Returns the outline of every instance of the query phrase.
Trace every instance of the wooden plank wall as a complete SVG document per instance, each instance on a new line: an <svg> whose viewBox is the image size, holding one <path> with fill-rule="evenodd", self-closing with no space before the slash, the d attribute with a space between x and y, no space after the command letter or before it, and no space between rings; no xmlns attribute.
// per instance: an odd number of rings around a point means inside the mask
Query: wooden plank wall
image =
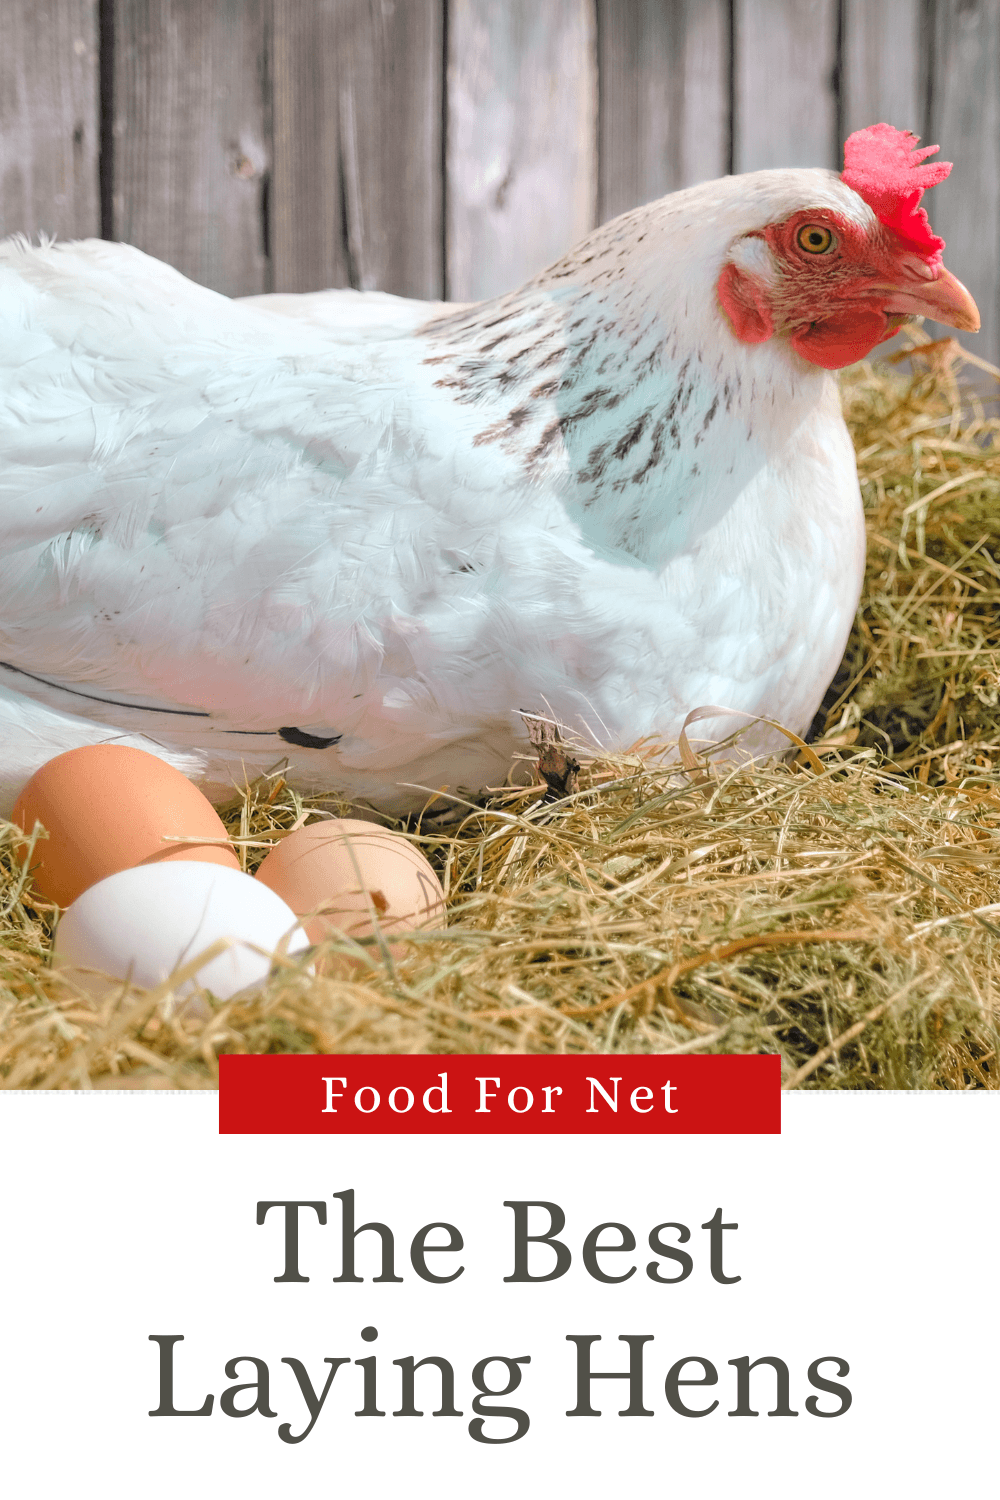
<svg viewBox="0 0 1000 1500"><path fill-rule="evenodd" d="M100 204L98 170L100 135L98 0L59 0L58 4L40 5L37 0L4 0L0 16L0 233L22 232L32 237L44 232L66 238L100 233Z"/></svg>
<svg viewBox="0 0 1000 1500"><path fill-rule="evenodd" d="M112 215L109 237L126 241L171 263L184 274L233 296L268 289L268 271L261 202L270 156L269 104L263 66L265 31L265 0L115 0L101 14L113 26L113 111L111 135Z"/></svg>
<svg viewBox="0 0 1000 1500"><path fill-rule="evenodd" d="M279 291L306 291L331 286L383 289L418 298L441 297L443 281L442 209L443 55L444 6L436 0L273 0L273 65L274 166L271 197L273 288Z"/></svg>
<svg viewBox="0 0 1000 1500"><path fill-rule="evenodd" d="M836 0L734 0L733 169L738 172L793 165L837 167L840 150L837 87L839 5Z"/></svg>
<svg viewBox="0 0 1000 1500"><path fill-rule="evenodd" d="M595 226L597 207L597 79L596 18L591 0L507 0L452 0L448 7L447 138L447 293L457 301L478 300L521 283Z"/></svg>
<svg viewBox="0 0 1000 1500"><path fill-rule="evenodd" d="M232 295L352 284L426 298L486 296L518 284L602 219L689 183L734 170L797 164L837 166L844 134L883 117L940 142L957 171L929 200L934 224L949 242L948 265L974 289L985 325L974 347L988 359L1000 357L1000 0L247 0L3 0L0 4L0 231L127 239L207 285Z"/></svg>
<svg viewBox="0 0 1000 1500"><path fill-rule="evenodd" d="M972 288L983 317L982 333L968 345L996 364L1000 361L1000 301L996 293L1000 245L1000 0L937 0L933 41L934 66L930 84L928 132L943 144L943 155L957 163L952 175L934 191L934 227L947 241L946 261L951 271Z"/></svg>
<svg viewBox="0 0 1000 1500"><path fill-rule="evenodd" d="M598 5L600 101L599 134L599 217L601 221L684 186L723 175L730 171L730 0L680 0L668 5L659 0L639 0L625 5L608 0Z"/></svg>

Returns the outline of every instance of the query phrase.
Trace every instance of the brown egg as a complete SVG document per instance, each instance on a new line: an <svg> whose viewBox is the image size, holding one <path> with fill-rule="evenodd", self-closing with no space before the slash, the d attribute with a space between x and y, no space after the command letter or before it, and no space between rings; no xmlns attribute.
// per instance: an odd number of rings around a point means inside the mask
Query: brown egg
<svg viewBox="0 0 1000 1500"><path fill-rule="evenodd" d="M162 860L205 861L240 869L239 861L231 845L163 842L163 835L182 835L195 838L225 838L227 832L217 813L199 789L179 771L150 753L121 745L107 744L71 749L45 764L30 780L16 802L10 819L29 836L37 819L50 835L37 841L32 858L32 880L39 894L65 908L94 883L125 869Z"/></svg>
<svg viewBox="0 0 1000 1500"><path fill-rule="evenodd" d="M443 890L433 869L421 852L402 836L371 823L353 819L316 821L284 837L268 854L256 874L300 916L321 910L304 927L312 944L337 931L358 939L373 934L371 912L374 907L381 933L396 936L420 928L446 925ZM326 966L327 973L343 967L335 962ZM394 956L401 950L393 945Z"/></svg>

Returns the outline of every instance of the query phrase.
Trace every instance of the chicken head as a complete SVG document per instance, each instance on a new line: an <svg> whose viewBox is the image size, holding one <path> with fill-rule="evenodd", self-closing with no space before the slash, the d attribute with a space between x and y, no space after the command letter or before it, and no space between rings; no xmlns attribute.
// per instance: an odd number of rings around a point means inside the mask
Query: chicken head
<svg viewBox="0 0 1000 1500"><path fill-rule="evenodd" d="M941 254L945 242L931 232L926 213L918 204L923 191L946 177L951 163L924 163L937 147L915 150L917 137L882 123L850 136L845 145L845 169L840 180L850 191L841 208L808 204L772 223L739 237L731 247L717 283L718 298L734 334L743 343L761 343L773 337L785 337L797 355L822 368L837 369L861 359L912 316L925 316L961 330L976 331L980 325L978 309L967 289L944 267Z"/></svg>

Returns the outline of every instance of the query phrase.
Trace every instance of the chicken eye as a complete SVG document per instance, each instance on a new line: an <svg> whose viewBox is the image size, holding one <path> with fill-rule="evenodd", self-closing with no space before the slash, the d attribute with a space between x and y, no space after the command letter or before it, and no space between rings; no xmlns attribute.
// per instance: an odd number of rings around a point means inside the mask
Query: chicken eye
<svg viewBox="0 0 1000 1500"><path fill-rule="evenodd" d="M822 254L828 252L834 245L834 237L830 230L820 225L805 225L797 232L796 241L800 249L810 254Z"/></svg>

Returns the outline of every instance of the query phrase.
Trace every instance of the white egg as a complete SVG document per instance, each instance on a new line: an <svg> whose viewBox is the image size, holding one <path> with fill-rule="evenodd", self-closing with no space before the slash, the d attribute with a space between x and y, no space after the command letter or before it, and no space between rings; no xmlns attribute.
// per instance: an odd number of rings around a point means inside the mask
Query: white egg
<svg viewBox="0 0 1000 1500"><path fill-rule="evenodd" d="M221 939L234 940L226 950L205 962L176 992L181 996L203 987L220 999L263 984L270 972L273 952L288 934L287 951L294 954L309 945L290 907L272 891L248 875L224 866L190 861L168 861L122 870L92 885L69 906L57 924L52 963L73 972L73 977L94 994L108 988L102 974L149 989L160 984L181 966L187 965Z"/></svg>

